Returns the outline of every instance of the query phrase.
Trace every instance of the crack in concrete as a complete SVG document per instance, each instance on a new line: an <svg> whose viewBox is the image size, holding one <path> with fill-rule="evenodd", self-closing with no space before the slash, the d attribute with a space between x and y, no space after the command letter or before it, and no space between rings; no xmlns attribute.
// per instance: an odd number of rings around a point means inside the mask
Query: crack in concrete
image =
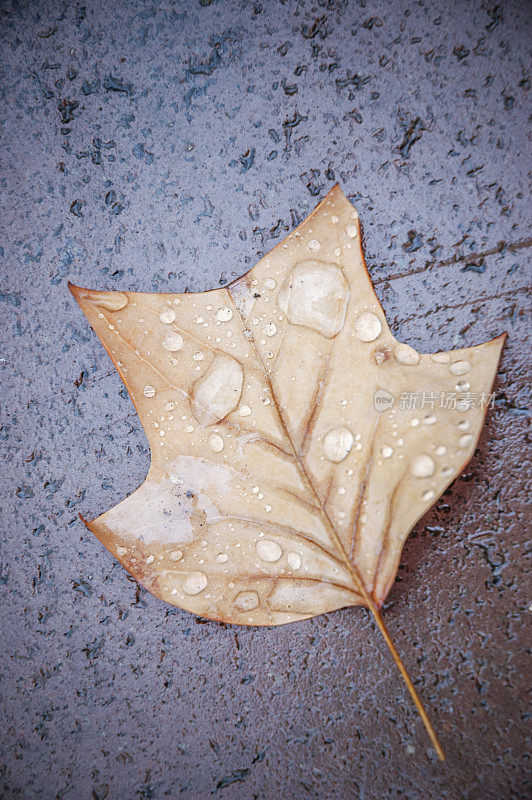
<svg viewBox="0 0 532 800"><path fill-rule="evenodd" d="M424 272L433 268L438 268L452 265L458 263L474 263L483 258L503 253L507 251L511 252L515 252L532 246L532 238L528 238L509 243L504 241L499 242L496 247L484 251L468 253L469 254L458 253L447 259L439 261L434 260L425 262L424 266L414 268L403 273L396 273L389 276L377 277L372 279L373 284L376 285L407 277ZM371 268L384 268L385 264L373 264Z"/></svg>

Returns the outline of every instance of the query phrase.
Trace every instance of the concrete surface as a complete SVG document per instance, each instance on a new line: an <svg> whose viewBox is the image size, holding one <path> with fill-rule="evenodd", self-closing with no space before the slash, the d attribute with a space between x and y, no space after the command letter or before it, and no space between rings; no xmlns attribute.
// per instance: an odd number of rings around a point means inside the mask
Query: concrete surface
<svg viewBox="0 0 532 800"><path fill-rule="evenodd" d="M530 5L524 2L254 2L62 2L6 2L1 5L1 316L2 444L0 593L2 606L0 797L75 800L187 798L363 800L517 800L528 796L526 628L530 613L525 567L528 224L527 195ZM336 180L356 203L365 229L369 268L395 333L424 351L476 343L509 330L494 402L478 452L466 472L414 530L384 615L441 736L449 760L437 763L412 704L366 611L354 608L279 629L228 628L167 607L140 589L78 521L78 511L90 518L117 503L143 481L148 465L147 447L133 408L107 358L66 289L66 280L96 288L199 291L238 277L310 210Z"/></svg>

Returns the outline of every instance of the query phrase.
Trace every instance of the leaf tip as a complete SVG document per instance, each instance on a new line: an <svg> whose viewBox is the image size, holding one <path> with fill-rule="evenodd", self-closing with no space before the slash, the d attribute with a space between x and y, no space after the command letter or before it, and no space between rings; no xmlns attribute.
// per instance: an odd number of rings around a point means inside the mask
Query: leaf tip
<svg viewBox="0 0 532 800"><path fill-rule="evenodd" d="M84 518L80 512L79 515L78 513L79 518L83 523L90 531L94 533L94 531L92 525L92 521L90 521Z"/></svg>
<svg viewBox="0 0 532 800"><path fill-rule="evenodd" d="M67 285L70 292L77 302L83 297L87 290L86 290L81 287L76 285L69 281L68 281Z"/></svg>

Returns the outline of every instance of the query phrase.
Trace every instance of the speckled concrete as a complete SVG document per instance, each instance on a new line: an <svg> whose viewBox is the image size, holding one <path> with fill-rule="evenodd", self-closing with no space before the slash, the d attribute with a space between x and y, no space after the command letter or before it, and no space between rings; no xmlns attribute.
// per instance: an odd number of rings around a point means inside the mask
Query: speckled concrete
<svg viewBox="0 0 532 800"><path fill-rule="evenodd" d="M523 2L234 2L4 2L1 11L1 312L2 448L0 591L2 604L0 797L78 800L186 798L362 800L516 800L527 797L525 629L529 615L525 567L526 296L529 217L526 186L530 6ZM163 604L137 586L78 520L78 512L92 517L117 503L143 481L148 465L147 447L133 407L103 350L65 288L68 279L95 288L196 291L223 284L244 272L311 209L336 180L355 203L364 225L369 268L395 334L425 351L477 343L509 330L494 402L478 452L465 473L414 530L384 615L440 734L449 759L439 765L374 624L362 609L346 610L279 629L232 628L202 621Z"/></svg>

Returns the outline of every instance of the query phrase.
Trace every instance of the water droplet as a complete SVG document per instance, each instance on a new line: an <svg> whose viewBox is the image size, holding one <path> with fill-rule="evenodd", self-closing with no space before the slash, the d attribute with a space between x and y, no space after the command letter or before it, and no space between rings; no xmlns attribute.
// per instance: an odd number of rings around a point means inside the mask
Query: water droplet
<svg viewBox="0 0 532 800"><path fill-rule="evenodd" d="M318 261L307 261L297 264L292 270L288 284L283 287L278 296L278 304L291 324L304 326L314 329L327 338L333 338L344 326L346 311L350 293L347 282L341 270L337 265Z"/></svg>
<svg viewBox="0 0 532 800"><path fill-rule="evenodd" d="M450 372L454 375L461 375L465 374L470 371L471 367L471 363L466 360L461 360L453 363L450 367Z"/></svg>
<svg viewBox="0 0 532 800"><path fill-rule="evenodd" d="M335 248L334 249L333 254L337 257L339 257L341 254L341 248L337 247Z"/></svg>
<svg viewBox="0 0 532 800"><path fill-rule="evenodd" d="M415 349L404 343L400 343L395 346L394 353L395 358L400 365L413 366L419 364L420 358L420 354Z"/></svg>
<svg viewBox="0 0 532 800"><path fill-rule="evenodd" d="M177 332L171 331L166 334L162 341L162 346L167 350L171 352L177 351L181 349L183 345L183 339L181 335Z"/></svg>
<svg viewBox="0 0 532 800"><path fill-rule="evenodd" d="M174 550L176 551L172 551L169 555L169 559L172 561L177 562L181 560L183 556L183 554L181 550Z"/></svg>
<svg viewBox="0 0 532 800"><path fill-rule="evenodd" d="M239 412L240 416L245 417L251 415L252 412L250 407L247 405L243 405L239 408Z"/></svg>
<svg viewBox="0 0 532 800"><path fill-rule="evenodd" d="M420 423L420 420L416 417L415 417L411 419L410 425L413 427L418 427Z"/></svg>
<svg viewBox="0 0 532 800"><path fill-rule="evenodd" d="M450 363L450 354L445 352L441 352L439 353L431 354L431 358L435 363L442 364L446 364Z"/></svg>
<svg viewBox="0 0 532 800"><path fill-rule="evenodd" d="M193 571L185 579L182 586L184 592L189 595L195 595L204 590L208 582L207 576L203 573L199 571Z"/></svg>
<svg viewBox="0 0 532 800"><path fill-rule="evenodd" d="M455 389L458 392L466 392L470 390L471 386L470 382L465 381L461 381L456 384Z"/></svg>
<svg viewBox="0 0 532 800"><path fill-rule="evenodd" d="M156 388L150 385L146 385L143 390L143 393L145 397L150 398L156 395Z"/></svg>
<svg viewBox="0 0 532 800"><path fill-rule="evenodd" d="M127 554L128 550L126 547L118 546L116 548L116 552L118 556L124 556Z"/></svg>
<svg viewBox="0 0 532 800"><path fill-rule="evenodd" d="M382 324L379 318L374 314L370 312L364 312L359 314L354 323L355 332L359 339L364 342L369 342L373 341L379 337L382 331Z"/></svg>
<svg viewBox="0 0 532 800"><path fill-rule="evenodd" d="M448 477L453 474L453 468L449 466L447 466L442 469L442 474L444 477Z"/></svg>
<svg viewBox="0 0 532 800"><path fill-rule="evenodd" d="M463 420L458 423L458 428L461 430L468 430L470 427L470 421L466 420Z"/></svg>
<svg viewBox="0 0 532 800"><path fill-rule="evenodd" d="M300 555L295 552L290 552L287 556L287 563L290 569L297 570L301 567L302 560Z"/></svg>
<svg viewBox="0 0 532 800"><path fill-rule="evenodd" d="M431 457L426 454L421 454L413 458L410 466L411 474L418 478L427 478L433 476L435 469L435 463Z"/></svg>
<svg viewBox="0 0 532 800"><path fill-rule="evenodd" d="M169 307L165 307L160 313L159 316L160 321L166 324L170 324L174 322L176 317L175 311Z"/></svg>
<svg viewBox="0 0 532 800"><path fill-rule="evenodd" d="M272 278L266 278L264 282L264 285L266 289L270 290L274 290L276 287L276 281Z"/></svg>
<svg viewBox="0 0 532 800"><path fill-rule="evenodd" d="M194 414L199 421L207 425L213 424L225 418L229 413L237 408L241 396L243 381L243 371L239 362L226 354L215 356L208 369L196 382L193 387L191 405Z"/></svg>
<svg viewBox="0 0 532 800"><path fill-rule="evenodd" d="M223 439L220 435L216 434L212 434L209 438L209 445L212 450L217 453L222 451L224 447L224 443Z"/></svg>
<svg viewBox="0 0 532 800"><path fill-rule="evenodd" d="M203 360L204 356L202 352L200 351L197 352L193 354L193 358L195 361L199 361Z"/></svg>
<svg viewBox="0 0 532 800"><path fill-rule="evenodd" d="M471 444L473 441L473 436L470 434L464 434L459 438L458 443L459 447L462 449L468 448Z"/></svg>
<svg viewBox="0 0 532 800"><path fill-rule="evenodd" d="M128 304L128 298L126 294L122 292L90 292L90 300L95 303L99 307L111 311L117 311L122 309Z"/></svg>
<svg viewBox="0 0 532 800"><path fill-rule="evenodd" d="M384 458L388 459L389 458L393 455L393 448L385 445L381 449L381 453L383 457Z"/></svg>
<svg viewBox="0 0 532 800"><path fill-rule="evenodd" d="M309 249L315 252L316 252L320 249L321 245L321 243L316 239L312 239L314 240L309 241L308 246Z"/></svg>
<svg viewBox="0 0 532 800"><path fill-rule="evenodd" d="M422 494L422 500L427 502L433 500L435 496L435 492L431 489L429 489Z"/></svg>
<svg viewBox="0 0 532 800"><path fill-rule="evenodd" d="M337 224L339 220L338 216L334 215L331 216L331 221L333 224Z"/></svg>
<svg viewBox="0 0 532 800"><path fill-rule="evenodd" d="M424 418L424 424L429 425L429 426L435 424L437 421L437 417L434 415L426 415Z"/></svg>
<svg viewBox="0 0 532 800"><path fill-rule="evenodd" d="M220 308L216 313L216 319L221 322L226 322L231 320L233 316L233 311L229 307L225 306Z"/></svg>
<svg viewBox="0 0 532 800"><path fill-rule="evenodd" d="M273 563L278 561L282 554L282 547L276 542L269 539L261 539L256 544L256 550L259 557L264 561Z"/></svg>
<svg viewBox="0 0 532 800"><path fill-rule="evenodd" d="M258 593L252 590L250 591L243 591L238 593L235 598L234 603L236 608L242 611L249 611L255 609L259 604L259 598Z"/></svg>
<svg viewBox="0 0 532 800"><path fill-rule="evenodd" d="M152 554L150 554L146 559L146 564L151 564L155 560L155 556Z"/></svg>
<svg viewBox="0 0 532 800"><path fill-rule="evenodd" d="M263 330L264 335L271 337L275 335L277 331L276 325L272 322L271 322L267 324Z"/></svg>
<svg viewBox="0 0 532 800"><path fill-rule="evenodd" d="M324 436L323 446L326 457L334 463L339 463L344 460L352 448L354 440L353 434L348 428L341 426L331 430Z"/></svg>
<svg viewBox="0 0 532 800"><path fill-rule="evenodd" d="M221 553L216 556L216 562L219 563L226 563L228 559L228 558L227 554L223 553Z"/></svg>
<svg viewBox="0 0 532 800"><path fill-rule="evenodd" d="M345 230L346 234L349 238L354 238L357 236L358 232L357 227L354 225L348 225Z"/></svg>
<svg viewBox="0 0 532 800"><path fill-rule="evenodd" d="M441 456L446 454L447 450L448 449L444 446L442 445L437 447L436 447L435 451L436 455Z"/></svg>

